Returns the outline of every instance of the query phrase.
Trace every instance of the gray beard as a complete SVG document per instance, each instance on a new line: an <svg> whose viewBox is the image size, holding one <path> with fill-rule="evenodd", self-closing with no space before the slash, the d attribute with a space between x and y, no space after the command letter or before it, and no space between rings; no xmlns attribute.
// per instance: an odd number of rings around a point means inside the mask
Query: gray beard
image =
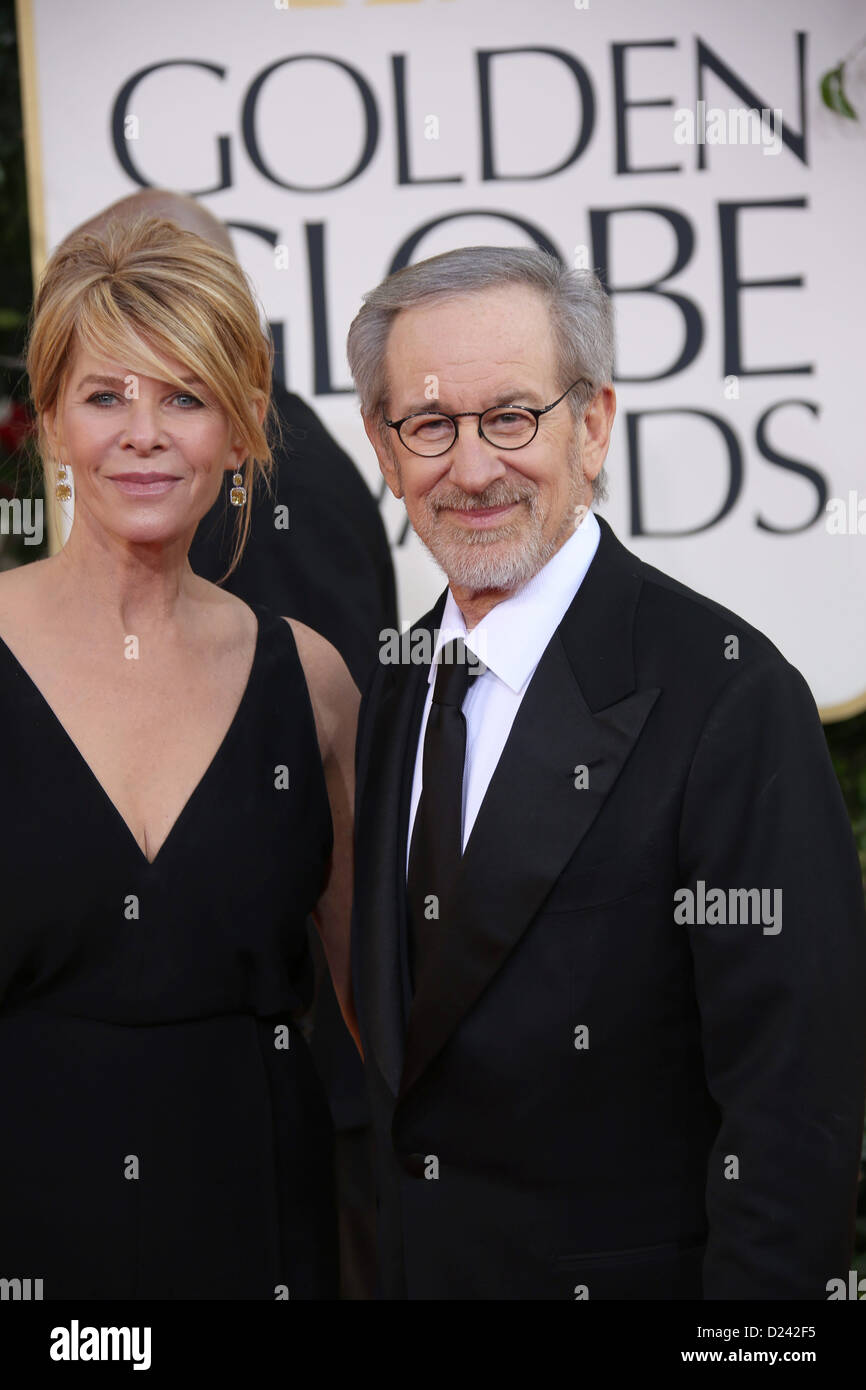
<svg viewBox="0 0 866 1390"><path fill-rule="evenodd" d="M422 542L445 573L452 585L474 591L493 589L515 590L540 571L561 543L562 535L543 541L535 530L528 540L515 538L509 546L504 536L497 541L480 532L470 532L464 541L437 541L435 551L422 537Z"/></svg>
<svg viewBox="0 0 866 1390"><path fill-rule="evenodd" d="M433 535L438 526L429 511L425 512L424 534L416 528L416 533L434 560L445 573L451 585L477 592L491 589L516 590L537 574L575 529L579 497L586 480L577 457L572 462L568 504L560 527L553 537L543 539L537 492L525 499L531 526L507 523L501 527L482 530L471 530L456 538ZM509 499L507 486L500 483L492 486L477 502L477 506L496 506ZM453 504L456 498L445 495Z"/></svg>

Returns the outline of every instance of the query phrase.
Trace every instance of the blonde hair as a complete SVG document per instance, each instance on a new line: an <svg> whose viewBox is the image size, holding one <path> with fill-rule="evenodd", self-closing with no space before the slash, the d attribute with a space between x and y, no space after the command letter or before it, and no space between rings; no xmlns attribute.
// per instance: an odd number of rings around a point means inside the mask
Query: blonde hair
<svg viewBox="0 0 866 1390"><path fill-rule="evenodd" d="M37 443L43 463L51 456L42 420L45 412L60 403L77 346L98 356L106 356L187 389L165 359L177 360L209 388L246 450L247 505L239 509L232 560L223 580L236 568L249 535L251 502L258 481L269 487L273 465L269 435L278 425L271 397L273 341L262 325L256 297L238 261L210 242L163 217L146 214L131 221L110 220L98 231L76 231L54 251L43 272L33 305L26 358L32 400L37 419ZM265 405L261 424L255 407Z"/></svg>

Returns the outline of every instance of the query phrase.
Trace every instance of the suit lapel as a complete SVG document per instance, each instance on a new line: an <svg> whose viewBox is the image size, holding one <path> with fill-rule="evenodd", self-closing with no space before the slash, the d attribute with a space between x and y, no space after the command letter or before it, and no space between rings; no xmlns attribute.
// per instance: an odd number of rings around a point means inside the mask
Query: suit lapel
<svg viewBox="0 0 866 1390"><path fill-rule="evenodd" d="M660 691L656 688L635 691L632 655L632 626L640 585L639 562L617 542L609 528L599 519L603 530L598 552L573 602L544 653L525 694L469 838L454 892L440 907L440 945L419 985L410 1011L399 1096L403 1097L446 1043L519 940L594 821L640 735ZM575 787L575 768L582 763L588 768L588 787Z"/></svg>
<svg viewBox="0 0 866 1390"><path fill-rule="evenodd" d="M356 832L356 859L361 870L357 879L360 900L357 904L360 996L366 1015L367 1036L381 1072L396 1097L402 1072L407 1018L411 995L407 954L407 913L405 872L409 805L418 737L428 685L429 662L421 664L395 664L386 669L381 696L368 715L372 720L366 778L359 802ZM432 633L439 623L446 595L442 594L434 609L412 629L415 634L421 627Z"/></svg>

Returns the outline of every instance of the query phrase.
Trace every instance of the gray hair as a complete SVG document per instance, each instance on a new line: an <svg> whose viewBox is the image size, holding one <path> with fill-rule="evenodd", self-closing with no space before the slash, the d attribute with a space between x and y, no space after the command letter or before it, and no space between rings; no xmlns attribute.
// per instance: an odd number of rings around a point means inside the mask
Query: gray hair
<svg viewBox="0 0 866 1390"><path fill-rule="evenodd" d="M539 249L474 246L443 253L397 271L363 297L363 305L351 324L347 341L347 356L363 416L377 419L380 436L388 452L392 452L390 431L384 420L384 407L389 391L385 365L388 336L397 313L425 301L449 299L507 284L527 285L545 296L559 365L561 390L580 377L589 378L568 395L568 404L576 424L599 389L612 381L614 358L614 330L612 302L594 271L567 268L555 257ZM607 500L607 481L603 468L592 484L593 501Z"/></svg>

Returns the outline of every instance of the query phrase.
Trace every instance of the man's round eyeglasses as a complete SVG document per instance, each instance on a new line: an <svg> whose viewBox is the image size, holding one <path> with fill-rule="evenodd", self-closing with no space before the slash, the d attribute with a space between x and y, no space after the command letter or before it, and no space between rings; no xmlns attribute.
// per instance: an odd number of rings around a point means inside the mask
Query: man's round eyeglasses
<svg viewBox="0 0 866 1390"><path fill-rule="evenodd" d="M478 435L498 449L519 449L528 444L536 436L540 417L554 408L578 385L590 380L581 376L555 401L543 408L511 405L494 406L483 412L461 412L455 415L440 413L415 412L397 421L385 419L386 424L397 431L400 439L411 452L424 457L433 457L446 453L453 445L458 435L458 419L468 416L478 419Z"/></svg>

